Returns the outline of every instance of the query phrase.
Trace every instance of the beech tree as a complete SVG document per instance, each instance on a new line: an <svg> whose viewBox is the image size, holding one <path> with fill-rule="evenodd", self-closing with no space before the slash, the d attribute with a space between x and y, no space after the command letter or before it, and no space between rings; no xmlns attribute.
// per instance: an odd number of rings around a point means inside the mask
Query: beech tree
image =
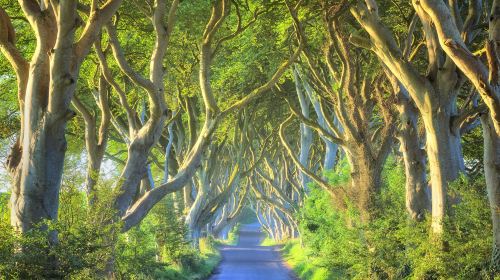
<svg viewBox="0 0 500 280"><path fill-rule="evenodd" d="M85 186L88 198L92 205L95 194L95 187L99 178L101 167L107 146L109 130L111 123L111 113L109 105L109 87L104 77L100 74L98 81L98 87L92 93L100 112L100 124L97 128L97 116L91 112L87 106L76 96L74 96L72 102L74 106L82 116L85 124L85 142L88 160L87 161L87 176Z"/></svg>
<svg viewBox="0 0 500 280"><path fill-rule="evenodd" d="M344 150L351 169L351 187L347 189L340 188L332 190L325 181L317 176L312 177L333 195L341 208L345 197L353 199L361 212L363 221L368 221L373 208L374 196L380 189L382 168L392 146L394 129L394 115L384 103L380 81L370 73L361 73L361 66L364 62L350 47L346 41L345 34L339 24L339 16L334 7L324 3L322 7L322 21L327 40L322 65L317 64L317 58L312 55L309 47L304 48L304 57L314 83L323 96L327 96L329 103L338 119L340 125L336 125L331 118L327 120L331 133L299 112L291 105L291 110L300 120L313 127L324 136L328 137L331 141L338 144ZM307 33L298 17L296 8L289 4L289 8L298 36L298 40L307 46ZM382 120L379 124L373 120L375 106L380 110ZM283 144L289 146L286 142L283 129L293 119L289 118L281 127L280 131ZM324 64L328 70L327 75L323 74L321 68ZM307 168L298 162L300 169ZM293 157L290 147L288 147L289 154ZM338 64L341 71L336 70ZM338 63L333 61L338 59Z"/></svg>
<svg viewBox="0 0 500 280"><path fill-rule="evenodd" d="M500 219L498 208L500 204L500 149L500 82L498 74L500 65L498 50L498 46L500 42L500 1L492 1L490 10L486 12L488 16L488 31L484 49L486 56L486 63L478 59L472 54L469 46L474 40L476 36L472 31L479 23L484 9L482 1L470 1L467 16L464 20L457 11L457 6L447 7L443 1L424 1L420 2L412 1L416 11L421 10L419 16L427 18L433 25L439 44L442 49L474 86L489 110L481 118L484 141L484 162L486 179L494 228L493 232L494 238L492 263L496 267L500 267L500 261L498 257L500 248Z"/></svg>
<svg viewBox="0 0 500 280"><path fill-rule="evenodd" d="M139 184L146 172L147 160L151 149L157 142L160 137L165 123L167 110L165 104L162 62L166 53L169 37L173 28L175 13L179 3L174 1L170 7L168 18L165 22L165 2L158 2L153 13L152 22L156 32L156 41L154 50L151 57L150 78L146 78L132 68L126 60L116 33L116 27L109 23L106 28L114 58L122 72L139 87L145 90L149 97L149 119L143 126L137 128L129 146L128 159L116 188L120 190L115 202L115 207L123 223L123 231L126 231L142 220L155 204L168 194L182 189L189 181L197 169L203 154L219 122L226 116L246 106L256 98L272 88L297 56L299 51L295 51L289 59L279 67L270 80L253 90L247 95L222 111L216 103L210 83L210 72L211 62L221 44L242 32L246 29L240 25L231 34L217 38L215 36L230 11L231 1L218 1L212 6L210 19L205 27L201 43L199 56L200 64L199 78L201 93L205 108L205 121L193 145L176 174L167 182L159 185L143 194L140 198L134 199ZM127 117L133 119L133 112Z"/></svg>
<svg viewBox="0 0 500 280"><path fill-rule="evenodd" d="M391 33L383 24L380 19L375 1L369 1L365 4L360 2L355 8L351 8L351 12L362 27L370 35L370 40L355 40L360 38L354 36L352 41L374 52L391 72L406 89L417 107L424 123L426 132L426 148L429 164L432 189L432 227L435 233L439 235L443 230L443 221L445 213L447 195L446 188L448 182L455 180L464 168L463 158L461 152L459 125L453 121L458 114L456 102L458 94L464 82L461 78L453 61L448 57L444 57L438 43L436 35L432 29L430 20L426 17L421 16L420 11L416 9L423 29L427 51L427 70L425 76L419 73L415 66L408 60L409 52L403 52L398 46ZM409 31L409 35L413 33L416 27L414 24Z"/></svg>
<svg viewBox="0 0 500 280"><path fill-rule="evenodd" d="M81 8L85 11L80 14L77 1L65 1L57 2L24 0L19 3L36 37L36 50L30 59L24 58L15 45L15 31L8 16L2 8L0 13L2 18L1 33L1 50L14 69L18 78L18 95L21 117L21 130L7 163L13 182L11 201L12 208L11 223L22 232L28 231L36 224L46 219L57 220L59 191L66 147L65 130L66 124L76 114L69 108L75 91L81 64L89 52L101 29L111 19L122 1L110 0L101 5L96 1L92 1L91 6ZM50 240L55 241L55 234ZM85 22L82 17L88 17ZM78 30L80 36L76 36Z"/></svg>

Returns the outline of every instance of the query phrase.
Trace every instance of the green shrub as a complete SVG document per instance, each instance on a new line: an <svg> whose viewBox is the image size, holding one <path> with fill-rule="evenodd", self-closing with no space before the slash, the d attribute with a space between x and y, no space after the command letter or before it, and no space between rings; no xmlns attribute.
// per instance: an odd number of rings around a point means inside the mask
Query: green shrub
<svg viewBox="0 0 500 280"><path fill-rule="evenodd" d="M204 241L204 247L202 252L193 249L185 240L186 227L172 206L171 201L165 200L159 203L141 223L126 233L120 233L120 223L111 223L114 215L111 205L115 194L109 186L99 187L96 203L91 210L88 205L86 195L74 185L63 185L60 197L59 218L57 222L43 223L29 232L22 235L16 234L10 225L8 205L8 194L0 194L0 275L0 279L102 279L109 260L113 260L115 278L120 279L153 279L182 280L199 279L208 275L218 263L219 257L210 240ZM47 233L57 230L58 242L51 246L47 241ZM53 270L46 269L55 263Z"/></svg>
<svg viewBox="0 0 500 280"><path fill-rule="evenodd" d="M314 186L299 213L299 221L304 247L302 251L304 261L295 263L295 268L303 274L304 279L487 279L492 238L491 237L492 228L484 180L468 181L462 178L449 186L449 193L454 197L458 197L460 202L450 207L445 223L444 250L431 241L429 216L423 222L414 222L409 219L405 209L405 180L403 167L389 158L383 173L383 187L376 200L376 209L373 220L367 225L362 226L358 221L358 215L353 208L341 211L334 207L328 195L322 190ZM340 170L327 174L333 185L346 184L345 176L348 166L340 165ZM317 269L327 269L329 274L316 273Z"/></svg>

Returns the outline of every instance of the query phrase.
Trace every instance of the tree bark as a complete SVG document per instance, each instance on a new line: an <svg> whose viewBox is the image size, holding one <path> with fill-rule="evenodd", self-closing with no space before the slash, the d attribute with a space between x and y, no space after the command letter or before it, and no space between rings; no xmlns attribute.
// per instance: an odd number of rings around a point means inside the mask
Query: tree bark
<svg viewBox="0 0 500 280"><path fill-rule="evenodd" d="M455 104L448 104L428 113L423 115L424 124L426 128L426 147L430 170L431 180L432 202L432 228L434 233L438 234L442 234L444 217L446 212L447 192L447 187L448 183L458 178L459 174L464 169L461 151L460 135L459 132L452 133L450 126L451 112L450 107Z"/></svg>
<svg viewBox="0 0 500 280"><path fill-rule="evenodd" d="M417 124L416 108L407 108L411 105L407 99L406 104L400 105L401 121L401 129L398 137L403 155L406 179L405 191L406 195L406 208L411 219L419 221L423 219L425 212L430 210L430 200L426 191L427 187L426 170L426 156L425 152L421 147L419 139Z"/></svg>
<svg viewBox="0 0 500 280"><path fill-rule="evenodd" d="M320 104L320 100L307 81L305 77L301 76L302 84L307 95L309 99L312 104L320 126L331 134L335 134L335 132L330 129L327 124L327 118L329 117ZM336 159L339 145L331 141L326 137L320 134L320 138L323 140L325 147L325 152L323 164L323 169L324 171L333 169L336 163ZM332 122L333 126L338 127L340 131L342 130L338 121L338 120L334 114L332 114L333 121ZM298 71L297 67L295 68L297 72Z"/></svg>
<svg viewBox="0 0 500 280"><path fill-rule="evenodd" d="M481 121L483 130L484 144L484 165L485 177L490 208L491 212L493 228L493 239L491 264L494 271L496 272L500 271L500 138L495 129L494 122L489 114L483 114L481 117Z"/></svg>
<svg viewBox="0 0 500 280"><path fill-rule="evenodd" d="M457 26L456 21L447 5L443 1L431 0L424 0L420 1L414 0L413 4L416 9L421 8L427 15L431 19L437 35L440 46L447 55L470 81L474 86L490 111L497 134L500 134L500 90L498 73L500 65L497 52L497 48L500 41L500 33L498 29L500 26L500 0L492 1L492 5L489 17L489 33L486 51L488 58L488 67L473 55L466 45Z"/></svg>
<svg viewBox="0 0 500 280"><path fill-rule="evenodd" d="M191 240L191 243L194 248L199 248L197 247L199 236L199 228L198 219L205 203L206 203L207 199L208 180L206 172L203 168L199 172L199 185L197 193L196 198L194 202L190 208L188 213L186 216L185 222L188 228L189 240Z"/></svg>
<svg viewBox="0 0 500 280"><path fill-rule="evenodd" d="M21 148L16 151L22 154L19 162L12 161L9 170L13 171L14 184L12 189L11 204L12 209L11 222L13 226L23 232L30 230L34 225L46 219L51 220L57 219L59 192L66 148L65 130L67 122L76 114L69 109L71 100L74 94L81 64L86 56L102 25L110 19L120 4L120 0L110 0L102 6L101 12L97 14L91 11L89 19L78 41L75 44L75 32L78 27L75 23L77 16L77 1L66 1L52 5L44 11L38 6L29 1L20 1L23 10L37 37L37 47L32 57L26 88L21 129ZM55 240L55 232L50 239Z"/></svg>
<svg viewBox="0 0 500 280"><path fill-rule="evenodd" d="M351 170L351 194L350 196L357 206L360 212L361 222L366 223L370 221L373 217L374 206L376 195L381 190L381 174L383 166L377 166L364 147L360 145L355 148L346 149L346 154Z"/></svg>
<svg viewBox="0 0 500 280"><path fill-rule="evenodd" d="M98 92L93 94L101 113L101 123L97 131L97 122L96 118L79 99L75 96L72 102L74 106L80 113L84 119L85 127L85 143L87 155L87 171L85 183L85 187L89 204L93 205L95 201L95 187L98 181L101 167L107 145L109 128L111 119L111 113L108 102L109 94L105 79L102 75L99 80L99 85Z"/></svg>
<svg viewBox="0 0 500 280"><path fill-rule="evenodd" d="M405 186L406 208L409 215L412 220L420 221L424 218L425 212L431 210L431 202L427 192L426 163L426 156L425 152L422 148L423 144L418 133L418 112L410 98L407 91L387 69L384 69L391 84L397 100L396 106L400 116L400 126L397 138L400 143L400 149L402 152L404 161L406 182Z"/></svg>
<svg viewBox="0 0 500 280"><path fill-rule="evenodd" d="M312 129L303 123L300 123L300 144L299 161L305 168L309 168L309 156L312 143ZM297 69L294 69L293 71L296 90L301 110L303 116L309 119L309 100L305 96L302 90L300 80L298 74ZM305 173L301 171L300 176L301 184L304 190L308 191L308 187L307 185L311 179Z"/></svg>

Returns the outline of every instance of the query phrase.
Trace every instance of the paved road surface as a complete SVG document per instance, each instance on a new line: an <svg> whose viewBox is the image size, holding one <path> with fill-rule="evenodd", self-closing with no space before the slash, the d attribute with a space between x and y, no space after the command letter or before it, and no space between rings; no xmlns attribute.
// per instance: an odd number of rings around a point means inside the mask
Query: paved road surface
<svg viewBox="0 0 500 280"><path fill-rule="evenodd" d="M293 276L293 272L284 265L277 247L264 247L259 245L264 237L264 235L261 231L259 224L248 224L241 227L239 235L239 243L235 246L225 246L220 249L222 257L222 261L215 270L213 275L209 280L289 280L298 279Z"/></svg>

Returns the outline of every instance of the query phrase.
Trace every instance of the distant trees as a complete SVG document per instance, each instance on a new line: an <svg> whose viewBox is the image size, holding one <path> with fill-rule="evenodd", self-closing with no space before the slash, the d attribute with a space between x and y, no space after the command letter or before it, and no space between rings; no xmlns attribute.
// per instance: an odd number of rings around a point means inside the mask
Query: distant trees
<svg viewBox="0 0 500 280"><path fill-rule="evenodd" d="M180 189L184 186L194 173L201 159L202 154L206 148L211 138L212 134L222 120L228 115L246 106L256 98L267 91L272 88L298 55L299 51L295 51L289 59L280 66L269 80L251 91L243 98L231 104L224 110L220 109L215 100L212 90L210 78L210 72L211 62L221 44L246 30L239 25L234 32L226 37L221 37L214 43L214 37L227 16L231 5L229 1L218 1L213 5L210 19L205 27L200 49L200 65L199 78L201 93L205 108L205 120L202 128L195 143L178 171L178 174L169 181L157 187L146 193L130 206L130 198L122 202L126 204L119 203L121 211L127 210L126 214L123 218L124 226L125 230L139 222L155 204L159 201L167 194ZM137 165L138 168L143 165Z"/></svg>

